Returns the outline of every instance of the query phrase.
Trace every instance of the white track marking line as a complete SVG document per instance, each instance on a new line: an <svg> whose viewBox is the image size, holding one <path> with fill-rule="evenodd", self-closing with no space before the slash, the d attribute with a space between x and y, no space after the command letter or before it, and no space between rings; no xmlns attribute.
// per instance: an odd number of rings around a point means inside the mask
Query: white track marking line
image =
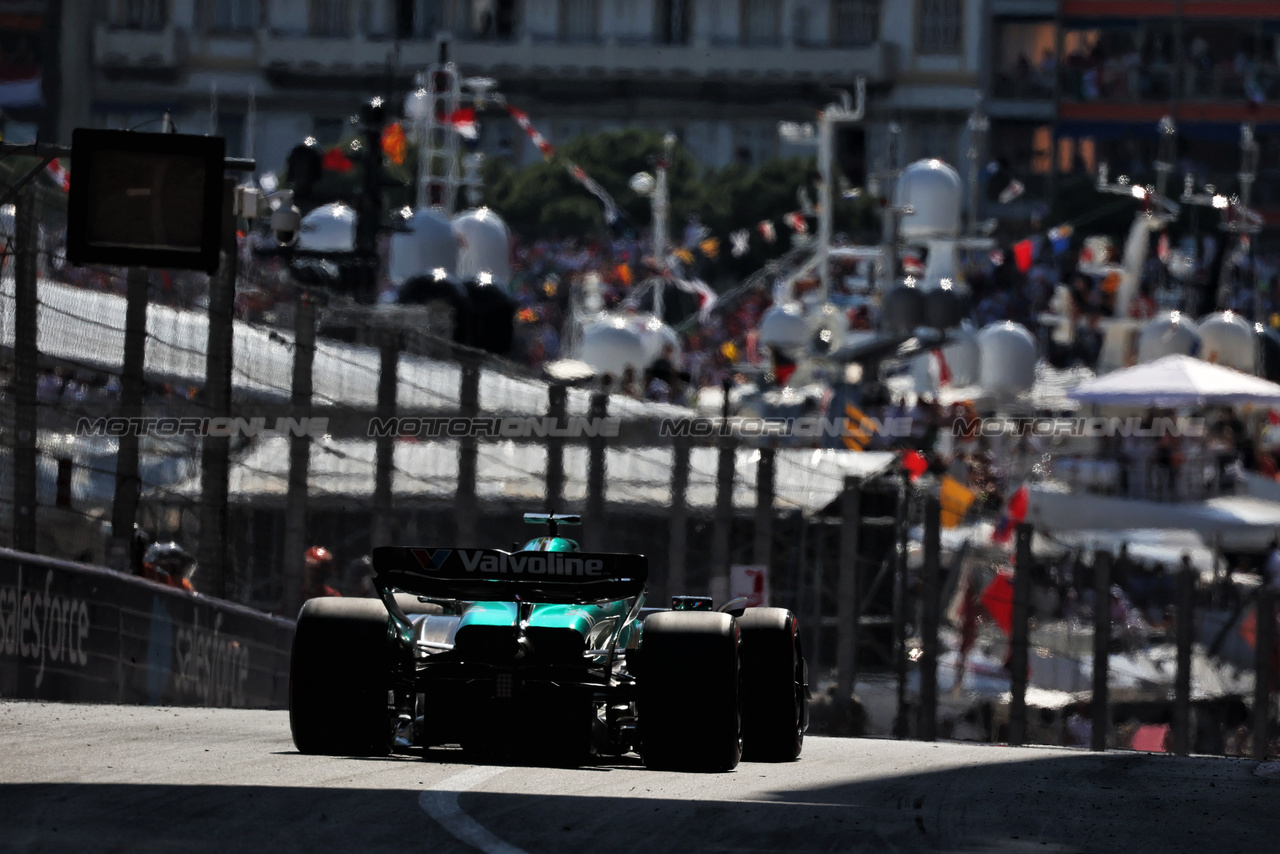
<svg viewBox="0 0 1280 854"><path fill-rule="evenodd" d="M419 805L428 815L459 840L487 854L527 854L523 850L504 842L461 810L458 800L460 794L502 773L509 769L499 766L477 766L447 778L434 784L420 794Z"/></svg>

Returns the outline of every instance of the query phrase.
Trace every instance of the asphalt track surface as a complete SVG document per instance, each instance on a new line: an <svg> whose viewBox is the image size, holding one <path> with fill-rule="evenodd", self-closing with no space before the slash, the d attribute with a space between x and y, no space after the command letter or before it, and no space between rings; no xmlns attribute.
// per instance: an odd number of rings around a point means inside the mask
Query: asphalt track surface
<svg viewBox="0 0 1280 854"><path fill-rule="evenodd" d="M1280 852L1280 778L1258 775L1258 763L1236 760L884 740L810 738L800 761L784 764L741 764L735 772L714 775L650 772L633 756L575 769L469 764L458 749L432 749L422 756L369 759L303 756L294 751L285 712L74 705L4 702L0 704L0 851L154 852L292 851L519 852L777 852L901 851Z"/></svg>

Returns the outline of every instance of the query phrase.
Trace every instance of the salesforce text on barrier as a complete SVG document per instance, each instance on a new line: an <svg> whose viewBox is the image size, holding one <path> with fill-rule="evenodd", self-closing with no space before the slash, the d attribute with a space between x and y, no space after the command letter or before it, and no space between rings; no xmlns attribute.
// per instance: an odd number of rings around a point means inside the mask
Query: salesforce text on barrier
<svg viewBox="0 0 1280 854"><path fill-rule="evenodd" d="M0 655L39 662L34 687L40 687L44 676L46 661L84 667L89 661L85 643L90 631L89 609L86 600L51 593L54 577L53 569L46 572L42 591L38 584L34 590L24 589L23 570L19 566L16 587L0 587Z"/></svg>

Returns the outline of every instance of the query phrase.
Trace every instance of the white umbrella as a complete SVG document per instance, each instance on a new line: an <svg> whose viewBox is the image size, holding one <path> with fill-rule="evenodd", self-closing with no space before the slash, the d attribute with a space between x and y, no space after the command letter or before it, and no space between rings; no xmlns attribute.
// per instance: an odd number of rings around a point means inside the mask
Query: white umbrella
<svg viewBox="0 0 1280 854"><path fill-rule="evenodd" d="M1068 392L1070 398L1081 403L1170 407L1209 405L1239 405L1243 404L1280 405L1280 385L1233 369L1214 364L1187 355L1175 354L1154 361L1117 371L1083 383Z"/></svg>

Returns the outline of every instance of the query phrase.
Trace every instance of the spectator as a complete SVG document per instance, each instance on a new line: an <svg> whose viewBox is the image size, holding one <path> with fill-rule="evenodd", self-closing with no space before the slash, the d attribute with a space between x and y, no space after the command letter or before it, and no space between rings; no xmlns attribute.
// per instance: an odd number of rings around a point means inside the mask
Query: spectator
<svg viewBox="0 0 1280 854"><path fill-rule="evenodd" d="M302 597L304 603L312 598L341 596L340 592L329 584L334 572L334 558L330 551L320 546L312 546L306 553Z"/></svg>

